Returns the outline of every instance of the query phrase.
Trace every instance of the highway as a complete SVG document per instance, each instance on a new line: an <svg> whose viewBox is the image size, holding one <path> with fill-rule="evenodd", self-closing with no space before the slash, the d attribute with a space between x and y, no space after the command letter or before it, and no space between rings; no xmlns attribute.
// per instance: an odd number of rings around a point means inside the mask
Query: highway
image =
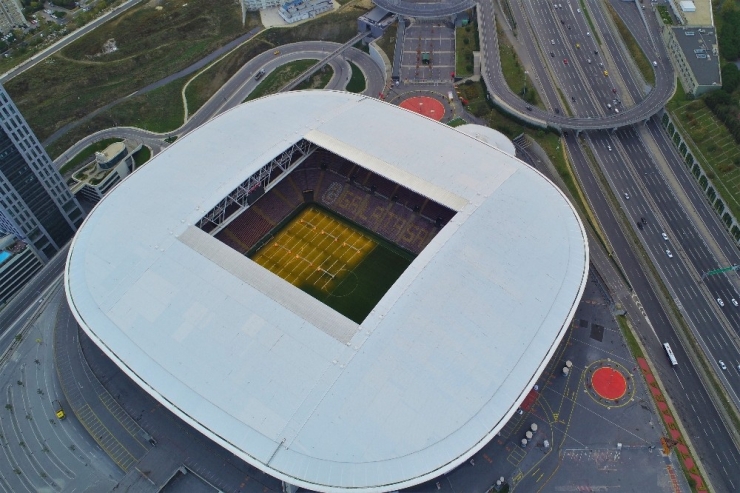
<svg viewBox="0 0 740 493"><path fill-rule="evenodd" d="M740 464L740 453L728 426L713 405L707 389L674 331L673 325L631 245L628 234L636 233L678 305L714 361L715 369L736 401L740 388L740 374L735 366L740 364L736 335L730 329L740 327L740 311L729 302L730 298L740 299L727 276L718 276L699 283L701 272L737 261L737 251L703 198L659 125L652 121L637 128L623 128L615 132L590 132L582 143L574 134L566 137L567 147L579 179L622 268L645 312L642 334L653 359L661 368L661 374L699 454L703 459L713 486L719 491L737 491L738 486L735 472ZM635 80L633 67L619 48L606 13L594 3L587 4L597 32L591 32L578 3L565 1L556 8L551 4L526 1L512 6L521 44L534 64L530 69L541 88L542 99L553 112L560 99L555 87L560 89L574 115L595 119L604 118L618 108L621 115L643 106L655 89L645 96L645 85ZM620 223L590 165L583 146L590 147L628 220L627 224ZM511 101L498 84L496 98L507 97L505 103L519 112L538 116L537 111L528 111L523 100ZM669 367L661 343L669 341L680 362L675 370ZM646 29L637 29L637 39L649 48L655 46ZM491 30L481 28L482 48L492 40ZM683 191L684 200L679 200L671 187L678 184ZM728 372L722 372L716 365L717 358L728 363ZM716 296L727 300L723 308L716 303ZM637 10L633 4L622 4L619 8ZM657 150L666 166L658 167ZM640 16L632 12L633 28ZM673 170L674 178L666 178L665 171ZM647 223L638 229L637 223L644 217ZM660 62L656 79L660 89Z"/></svg>
<svg viewBox="0 0 740 493"><path fill-rule="evenodd" d="M539 82L550 76L540 64L546 64L555 74L561 88L567 88L567 104L578 103L582 95L605 102L614 99L616 84L611 81L616 77L619 82L620 75L603 75L613 65L619 74L629 74L625 56L611 49L603 52L604 44L597 47L594 34L586 35L589 31L582 13L577 12L577 3L564 1L563 8L554 9L550 2L538 4L537 10L528 2L512 5L518 30L532 33L541 41L537 45L527 36L521 36L521 40L534 60L546 58L533 69ZM656 44L655 87L643 98L639 98L634 106L624 108L619 111L599 114L587 111L578 112L578 105L573 108L576 116L570 116L562 110L555 90L549 91L545 88L545 99L551 109L547 111L529 105L510 90L503 76L499 59L493 5L482 1L478 5L479 27L482 57L484 61L481 71L489 91L499 105L526 121L539 126L549 126L561 129L589 130L612 129L630 125L647 119L660 111L673 94L675 83L675 74L662 44ZM596 22L606 22L603 16L595 16ZM543 22L530 29L527 23ZM546 44L542 42L547 33L551 36ZM523 13L515 13L520 8L524 8ZM555 40L555 46L548 42ZM535 56L538 52L544 56Z"/></svg>

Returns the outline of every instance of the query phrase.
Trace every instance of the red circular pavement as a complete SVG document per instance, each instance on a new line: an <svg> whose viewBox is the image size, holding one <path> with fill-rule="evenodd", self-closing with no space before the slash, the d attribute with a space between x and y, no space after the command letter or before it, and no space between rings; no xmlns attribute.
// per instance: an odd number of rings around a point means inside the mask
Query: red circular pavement
<svg viewBox="0 0 740 493"><path fill-rule="evenodd" d="M424 96L420 97L412 97L405 100L400 103L401 107L421 114L428 117L439 121L443 118L445 111L443 104L434 98Z"/></svg>
<svg viewBox="0 0 740 493"><path fill-rule="evenodd" d="M592 376L592 385L595 392L601 397L605 399L615 400L620 398L626 393L627 387L627 383L625 377L618 371L607 367L603 367L596 370Z"/></svg>

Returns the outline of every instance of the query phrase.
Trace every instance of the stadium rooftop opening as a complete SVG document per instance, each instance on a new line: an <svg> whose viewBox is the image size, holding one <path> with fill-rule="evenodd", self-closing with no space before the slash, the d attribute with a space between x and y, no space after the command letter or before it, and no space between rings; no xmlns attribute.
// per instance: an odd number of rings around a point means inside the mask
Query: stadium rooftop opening
<svg viewBox="0 0 740 493"><path fill-rule="evenodd" d="M286 482L317 491L391 491L428 481L456 467L483 447L513 415L553 355L574 314L588 275L588 246L583 226L565 195L536 170L496 147L461 131L373 98L341 92L299 91L263 98L237 107L190 133L119 184L89 215L72 243L65 272L66 299L82 328L122 370L172 412L243 460ZM301 202L318 205L328 216L341 216L343 233L376 237L414 256L359 324L245 255L246 244L227 244L226 235L266 231L257 241L269 248L294 219L312 222ZM430 241L406 235L409 220L426 220ZM379 202L396 216L372 216ZM307 255L292 251L280 265L289 265L298 255L311 262ZM349 236L335 241L324 234L324 244L353 243ZM247 228L228 230L245 216Z"/></svg>

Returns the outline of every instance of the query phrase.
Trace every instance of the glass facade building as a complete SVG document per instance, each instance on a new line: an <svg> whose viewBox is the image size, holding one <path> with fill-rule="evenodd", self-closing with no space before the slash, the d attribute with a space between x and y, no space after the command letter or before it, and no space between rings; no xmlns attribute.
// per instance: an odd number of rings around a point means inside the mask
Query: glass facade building
<svg viewBox="0 0 740 493"><path fill-rule="evenodd" d="M2 86L0 86L0 232L11 233L31 246L43 261L47 261L70 240L83 219L82 210L46 152Z"/></svg>

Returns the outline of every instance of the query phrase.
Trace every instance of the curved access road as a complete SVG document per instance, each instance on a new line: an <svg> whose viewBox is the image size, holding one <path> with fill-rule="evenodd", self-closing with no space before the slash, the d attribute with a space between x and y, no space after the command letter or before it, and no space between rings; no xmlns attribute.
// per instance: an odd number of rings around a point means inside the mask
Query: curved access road
<svg viewBox="0 0 740 493"><path fill-rule="evenodd" d="M655 43L653 47L658 51L652 55L658 66L654 67L655 75L655 87L636 105L617 114L594 117L571 117L561 114L554 114L536 107L531 106L511 91L503 75L500 59L493 4L489 2L478 2L479 29L482 57L482 76L492 96L496 99L496 103L518 117L534 125L542 127L552 127L561 129L586 130L615 129L648 119L661 110L672 96L675 88L675 74L667 53L662 43ZM649 28L656 28L650 24L648 19ZM651 15L645 17L651 20Z"/></svg>
<svg viewBox="0 0 740 493"><path fill-rule="evenodd" d="M161 134L133 127L113 127L99 131L80 140L54 160L55 165L59 168L86 147L93 143L106 138L121 138L135 140L150 148L154 156L168 145L164 138L183 136L211 119L217 115L242 103L261 81L254 80L254 74L263 69L266 75L284 64L301 59L323 59L342 45L338 43L319 41L306 41L282 46L262 53L249 61L230 79L190 118L179 128L170 132ZM350 47L328 63L334 69L334 74L325 89L340 90L345 88L351 77L351 62L361 69L365 77L366 85L363 94L375 96L381 92L385 84L385 74L375 62L363 51Z"/></svg>

